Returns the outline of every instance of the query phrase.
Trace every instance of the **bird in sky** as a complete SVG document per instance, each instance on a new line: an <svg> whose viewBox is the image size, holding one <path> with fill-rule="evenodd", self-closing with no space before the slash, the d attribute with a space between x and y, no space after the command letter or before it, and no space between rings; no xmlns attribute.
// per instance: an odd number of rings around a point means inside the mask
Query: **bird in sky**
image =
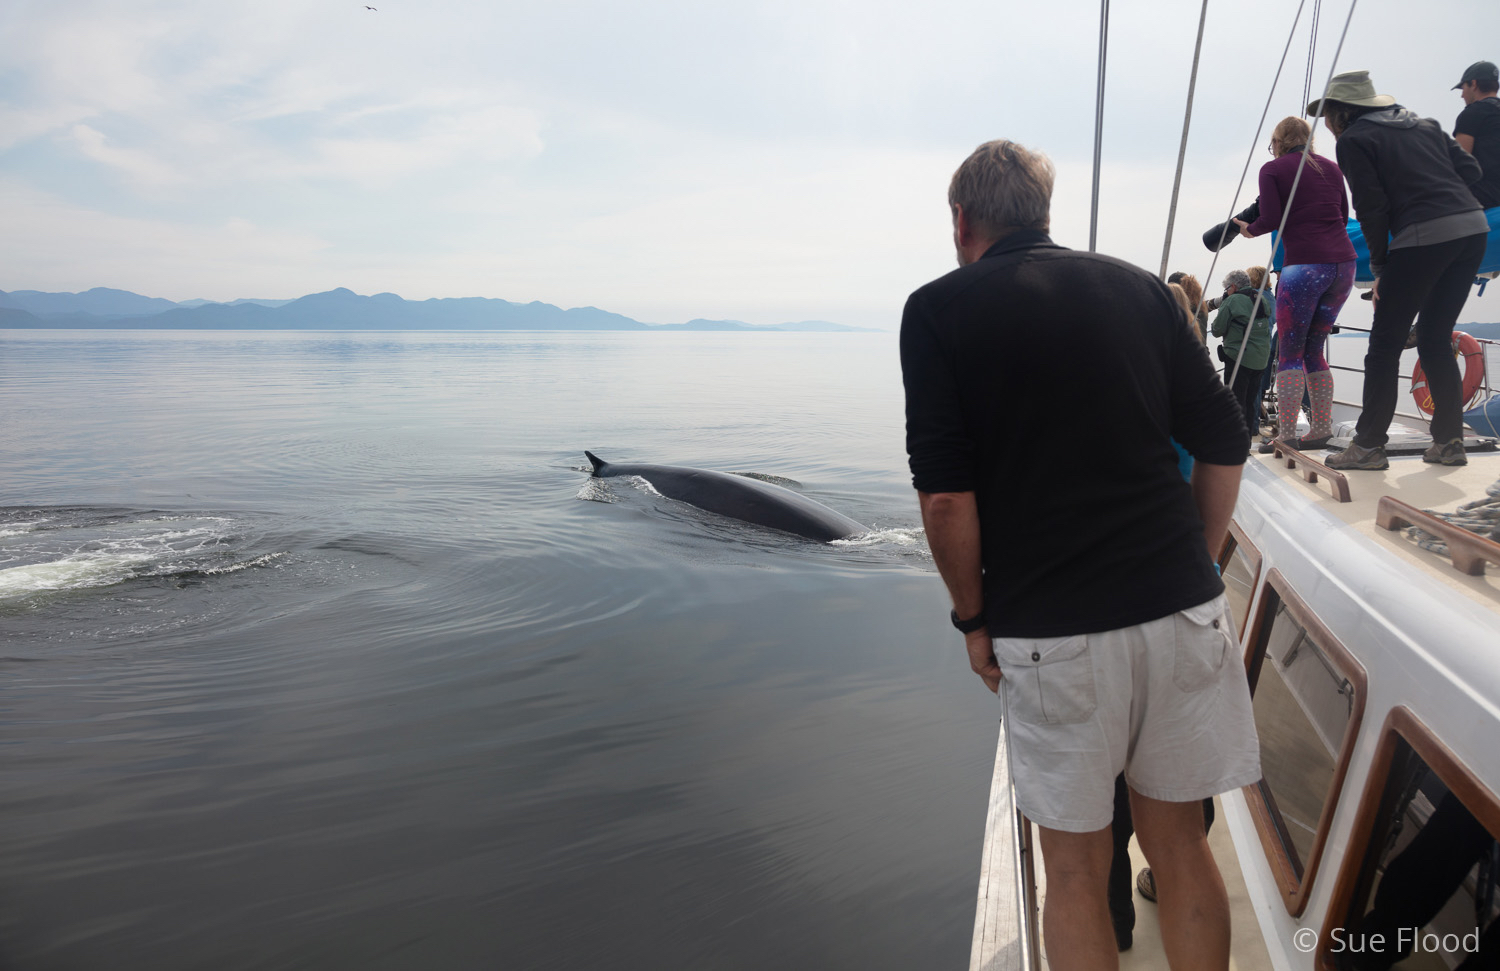
<svg viewBox="0 0 1500 971"><path fill-rule="evenodd" d="M378 12L377 8L372 7L374 6L365 5L365 9Z"/></svg>

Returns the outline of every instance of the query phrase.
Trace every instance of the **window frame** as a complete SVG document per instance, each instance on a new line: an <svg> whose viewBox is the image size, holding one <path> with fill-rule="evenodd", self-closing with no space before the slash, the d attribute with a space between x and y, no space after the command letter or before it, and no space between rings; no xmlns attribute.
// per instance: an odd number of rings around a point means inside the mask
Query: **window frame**
<svg viewBox="0 0 1500 971"><path fill-rule="evenodd" d="M1256 598L1259 592L1264 560L1260 551L1239 526L1231 519L1226 537L1216 561L1221 578L1228 565L1232 560L1237 549L1243 549L1246 553L1251 565L1250 595L1246 605L1245 616L1233 618L1238 625L1237 629L1242 637L1247 637L1251 619L1255 612Z"/></svg>
<svg viewBox="0 0 1500 971"><path fill-rule="evenodd" d="M1300 918L1307 905L1310 892L1321 867L1331 828L1360 733L1368 692L1368 674L1352 653L1334 635L1278 569L1271 568L1260 591L1253 629L1245 640L1245 663L1252 701L1278 606L1285 603L1287 611L1314 639L1318 647L1347 679L1353 692L1350 716L1335 762L1334 771L1309 853L1300 876L1286 846L1291 842L1265 778L1241 788L1288 914Z"/></svg>
<svg viewBox="0 0 1500 971"><path fill-rule="evenodd" d="M1385 805L1392 767L1402 744L1410 748L1490 833L1500 839L1500 797L1480 780L1407 706L1396 706L1386 717L1328 906L1316 954L1316 967L1321 971L1336 971L1337 967L1331 948L1335 929L1347 929L1353 921L1356 908L1362 917L1371 896L1378 859L1371 860L1371 840L1377 833L1383 838L1389 830L1394 805Z"/></svg>

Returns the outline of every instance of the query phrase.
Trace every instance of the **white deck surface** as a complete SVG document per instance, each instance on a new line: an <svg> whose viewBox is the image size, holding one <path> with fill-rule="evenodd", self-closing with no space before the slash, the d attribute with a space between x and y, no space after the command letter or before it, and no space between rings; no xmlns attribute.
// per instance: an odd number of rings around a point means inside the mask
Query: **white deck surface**
<svg viewBox="0 0 1500 971"><path fill-rule="evenodd" d="M1325 482L1307 483L1297 471L1284 469L1284 462L1269 455L1252 454L1251 459L1277 471L1284 481L1305 492L1308 499L1328 514L1347 523L1409 565L1457 590L1490 609L1500 608L1500 567L1490 567L1484 577L1469 577L1453 569L1448 559L1423 549L1401 531L1387 531L1375 525L1376 507L1381 497L1388 495L1423 510L1452 511L1465 502L1486 498L1486 488L1500 479L1500 453L1470 453L1468 466L1446 467L1424 463L1419 456L1391 456L1389 469L1381 471L1351 471L1344 473L1349 481L1352 502L1335 502ZM1331 454L1319 450L1308 454L1321 461Z"/></svg>

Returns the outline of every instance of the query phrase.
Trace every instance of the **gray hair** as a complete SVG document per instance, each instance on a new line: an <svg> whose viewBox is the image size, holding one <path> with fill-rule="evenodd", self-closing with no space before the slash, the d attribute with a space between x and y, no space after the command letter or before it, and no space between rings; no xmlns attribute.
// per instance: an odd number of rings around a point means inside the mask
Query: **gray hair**
<svg viewBox="0 0 1500 971"><path fill-rule="evenodd" d="M1236 289L1235 290L1247 288L1251 287L1251 281L1248 273L1244 270L1236 269L1229 272L1225 277L1223 281L1224 290Z"/></svg>
<svg viewBox="0 0 1500 971"><path fill-rule="evenodd" d="M1050 226L1050 202L1055 174L1052 164L1045 156L1004 139L983 143L963 162L954 174L949 187L949 207L961 207L973 228L982 233L997 237L1011 231L1022 229L1048 230Z"/></svg>

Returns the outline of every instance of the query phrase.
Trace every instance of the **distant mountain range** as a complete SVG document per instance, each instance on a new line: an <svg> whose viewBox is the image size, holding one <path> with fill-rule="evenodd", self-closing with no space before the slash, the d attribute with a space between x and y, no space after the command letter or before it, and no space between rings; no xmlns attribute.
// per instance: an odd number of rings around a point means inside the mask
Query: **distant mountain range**
<svg viewBox="0 0 1500 971"><path fill-rule="evenodd" d="M741 321L696 319L676 324L649 324L593 307L564 309L537 301L524 304L489 298L436 298L411 302L389 292L366 296L342 288L289 300L241 299L225 303L197 300L175 302L116 289L96 288L80 293L50 293L26 290L0 292L0 328L78 328L224 330L293 329L322 330L640 330L849 332L874 330L821 321L805 321L756 326Z"/></svg>
<svg viewBox="0 0 1500 971"><path fill-rule="evenodd" d="M1454 329L1465 332L1474 337L1492 340L1500 340L1500 323L1460 323Z"/></svg>

